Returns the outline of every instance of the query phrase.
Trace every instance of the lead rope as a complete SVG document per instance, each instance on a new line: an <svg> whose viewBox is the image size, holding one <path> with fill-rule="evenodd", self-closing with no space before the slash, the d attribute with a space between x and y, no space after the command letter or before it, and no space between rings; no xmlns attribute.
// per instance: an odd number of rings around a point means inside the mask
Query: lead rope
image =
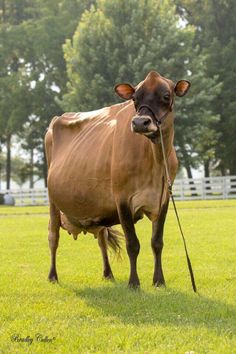
<svg viewBox="0 0 236 354"><path fill-rule="evenodd" d="M184 246L187 262L191 280L192 286L194 292L197 293L197 290L195 282L194 275L190 259L188 253L185 239L181 225L180 221L175 202L172 190L172 185L169 174L168 169L167 161L165 151L163 138L162 131L160 123L158 125L160 133L160 136L162 151L164 162L166 176L167 180L168 188L173 205L177 220L182 238Z"/></svg>

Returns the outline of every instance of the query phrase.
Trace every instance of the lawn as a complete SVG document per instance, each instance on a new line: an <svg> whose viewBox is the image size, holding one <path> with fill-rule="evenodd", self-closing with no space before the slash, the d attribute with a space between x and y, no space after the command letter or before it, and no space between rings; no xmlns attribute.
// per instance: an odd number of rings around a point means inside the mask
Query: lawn
<svg viewBox="0 0 236 354"><path fill-rule="evenodd" d="M127 288L129 269L127 256L124 249L122 260L117 260L113 255L111 265L116 279L114 283L102 279L102 261L97 241L90 235L81 235L76 242L64 230L61 235L57 261L58 266L59 284L51 284L46 280L49 267L49 252L47 240L47 207L0 207L0 260L0 353L159 353L208 353L236 354L236 244L235 240L236 228L236 201L227 201L177 202L196 279L199 295L193 293L188 273L183 246L172 207L169 211L165 231L165 245L163 253L163 265L167 288L157 289L152 287L153 258L150 246L151 223L146 219L138 223L136 227L142 247L137 264L142 288L137 292Z"/></svg>

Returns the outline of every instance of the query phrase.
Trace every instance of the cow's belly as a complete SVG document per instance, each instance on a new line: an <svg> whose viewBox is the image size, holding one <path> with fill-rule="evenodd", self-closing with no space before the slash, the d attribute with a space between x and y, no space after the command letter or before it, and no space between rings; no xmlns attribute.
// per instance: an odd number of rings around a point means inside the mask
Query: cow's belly
<svg viewBox="0 0 236 354"><path fill-rule="evenodd" d="M51 201L57 206L57 208L70 218L85 226L92 224L98 224L99 221L112 219L116 213L116 205L111 190L111 182L109 178L102 180L95 178L89 178L85 179L72 177L68 177L58 178L58 173L54 175L53 170L49 172L48 187Z"/></svg>

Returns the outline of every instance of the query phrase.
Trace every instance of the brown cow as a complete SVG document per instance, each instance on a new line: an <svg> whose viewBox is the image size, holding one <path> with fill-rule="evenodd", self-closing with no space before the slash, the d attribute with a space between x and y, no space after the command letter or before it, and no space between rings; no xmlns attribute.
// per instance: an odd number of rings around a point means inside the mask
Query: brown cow
<svg viewBox="0 0 236 354"><path fill-rule="evenodd" d="M153 229L151 243L155 261L153 281L154 286L165 285L161 262L161 256L163 245L163 229L168 207L169 195L166 183L158 124L161 123L170 176L173 182L177 168L177 159L173 144L174 134L174 119L172 111L175 95L184 96L190 87L190 83L183 79L176 84L153 71L135 88L128 84L120 84L115 87L116 93L128 102L118 104L95 111L84 113L67 113L53 119L45 138L49 170L48 177L48 187L50 203L49 242L51 252L51 268L49 274L49 281L57 281L56 262L56 251L58 246L60 226L64 228L76 238L80 232L92 232L97 239L102 252L104 267L104 277L113 278L107 254L107 245L111 245L115 250L119 250L119 239L117 231L112 230L111 226L121 224L125 235L127 252L130 260L130 271L129 286L138 287L140 283L137 273L136 264L140 246L135 230L134 224L145 215L152 221Z"/></svg>

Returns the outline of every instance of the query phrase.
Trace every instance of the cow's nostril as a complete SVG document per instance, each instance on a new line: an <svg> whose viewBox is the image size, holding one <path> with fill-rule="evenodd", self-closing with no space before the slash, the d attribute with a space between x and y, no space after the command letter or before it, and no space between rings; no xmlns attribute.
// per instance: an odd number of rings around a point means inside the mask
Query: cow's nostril
<svg viewBox="0 0 236 354"><path fill-rule="evenodd" d="M149 119L148 119L144 121L143 124L146 128L151 122Z"/></svg>

